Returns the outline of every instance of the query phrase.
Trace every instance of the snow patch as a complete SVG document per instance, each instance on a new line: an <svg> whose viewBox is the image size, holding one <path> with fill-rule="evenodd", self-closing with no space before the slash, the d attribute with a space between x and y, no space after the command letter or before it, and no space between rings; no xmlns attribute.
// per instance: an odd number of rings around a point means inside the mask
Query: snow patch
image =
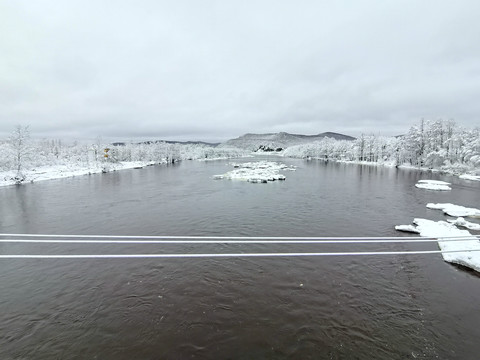
<svg viewBox="0 0 480 360"><path fill-rule="evenodd" d="M466 230L461 230L451 223L444 221L440 221L436 222L431 220L417 218L413 221L416 226L408 225L401 225L394 227L398 230L403 231L406 229L411 229L418 233L423 237L428 237L439 238L438 245L441 251L456 251L469 250L464 252L442 253L443 259L448 262L454 263L468 267L480 272L480 241ZM451 241L445 241L450 237L464 237L464 239ZM444 241L441 240L443 237Z"/></svg>
<svg viewBox="0 0 480 360"><path fill-rule="evenodd" d="M450 183L442 181L434 180L419 180L417 184L415 186L418 188L431 190L442 191L446 191L451 190Z"/></svg>
<svg viewBox="0 0 480 360"><path fill-rule="evenodd" d="M475 208L469 208L449 203L428 203L426 206L427 208L441 210L446 214L455 217L480 217L480 210Z"/></svg>

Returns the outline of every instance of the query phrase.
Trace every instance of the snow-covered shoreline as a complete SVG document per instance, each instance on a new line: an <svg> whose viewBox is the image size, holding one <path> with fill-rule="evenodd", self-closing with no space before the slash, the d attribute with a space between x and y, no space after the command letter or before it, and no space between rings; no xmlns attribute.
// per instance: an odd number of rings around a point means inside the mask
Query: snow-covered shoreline
<svg viewBox="0 0 480 360"><path fill-rule="evenodd" d="M159 164L166 164L166 162L161 163L148 161L132 161L130 162L102 163L96 163L90 166L74 165L65 165L43 166L28 170L22 172L25 177L25 181L22 183L34 183L34 182L72 177L90 175L122 170L139 168ZM0 173L0 186L8 186L16 184L15 175L16 177L16 171L4 171Z"/></svg>
<svg viewBox="0 0 480 360"><path fill-rule="evenodd" d="M42 166L27 170L21 171L25 176L25 183L64 178L86 175L98 174L104 172L138 168L159 164L166 164L165 160L161 162L147 161L130 161L108 162L94 162L89 165L84 165L76 163L60 165ZM480 176L465 174L461 175L438 169L427 169L406 165L402 165L397 168L434 172L446 173L450 175L455 175L462 179L470 181L480 181ZM430 180L421 180L415 187L433 190L450 190L449 183ZM0 171L0 186L6 186L15 185L15 179L16 173L13 169L9 171ZM361 161L333 160L331 161L348 164L374 166L395 167L394 163L390 162L371 162ZM247 155L243 155L240 157L254 157L260 155L268 155L281 158L285 156L281 153L254 153ZM202 158L194 159L200 161L206 161L227 160L233 158L226 156L218 156L220 157ZM323 159L309 157L307 160L313 159L318 160L325 160ZM239 176L233 175L227 177L234 178Z"/></svg>
<svg viewBox="0 0 480 360"><path fill-rule="evenodd" d="M411 170L429 173L434 173L444 175L450 175L458 177L463 180L476 181L480 181L480 175L473 175L469 173L463 173L459 172L456 168L432 168L420 167L407 164L396 165L394 161L377 162L352 160L332 159L327 160L323 158L313 157L302 157L286 156L281 153L278 156L297 158L308 160L329 161L337 163L346 164L367 166L380 167L395 168L407 170Z"/></svg>
<svg viewBox="0 0 480 360"><path fill-rule="evenodd" d="M396 164L395 160L375 161L369 161L353 160L330 158L311 156L300 156L289 154L288 148L278 152L274 152L258 151L252 152L253 156L259 155L263 156L280 157L302 159L310 161L314 160L327 162L330 161L335 163L346 164L368 166L378 167L395 168L407 170L411 170L429 173L433 173L445 175L452 175L464 180L475 181L480 181L480 175L476 175L466 172L459 171L457 167L447 167L443 166L440 168L424 167L416 166L409 164ZM434 188L436 186L422 185L416 187L433 190L452 190L445 187L441 186ZM436 185L443 185L447 186L451 184L448 183L440 184L440 182ZM431 180L424 180L424 182L431 182ZM478 170L471 170L473 173Z"/></svg>

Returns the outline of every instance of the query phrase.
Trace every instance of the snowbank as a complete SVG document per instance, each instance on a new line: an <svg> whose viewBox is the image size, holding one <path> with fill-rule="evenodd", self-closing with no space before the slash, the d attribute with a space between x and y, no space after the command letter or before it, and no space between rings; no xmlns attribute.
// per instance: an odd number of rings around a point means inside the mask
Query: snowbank
<svg viewBox="0 0 480 360"><path fill-rule="evenodd" d="M472 251L448 253L442 253L443 259L448 262L454 263L468 267L480 272L480 242L477 237L473 236L466 230L460 230L453 224L443 221L437 222L425 219L416 218L414 221L415 226L411 225L400 225L395 227L396 230L403 231L409 231L406 229L411 229L411 232L419 233L422 237L431 237L445 239L437 241L441 251L453 251L472 250ZM459 237L465 237L460 240L446 241L450 238Z"/></svg>
<svg viewBox="0 0 480 360"><path fill-rule="evenodd" d="M442 191L446 191L451 190L450 183L442 181L434 180L419 180L417 184L415 186L418 188L432 190Z"/></svg>
<svg viewBox="0 0 480 360"><path fill-rule="evenodd" d="M259 162L236 163L231 164L235 169L224 174L218 175L214 175L213 179L223 179L247 181L254 183L267 183L268 181L285 180L285 176L279 173L280 170L296 170L293 168L281 163L264 161L257 161Z"/></svg>
<svg viewBox="0 0 480 360"><path fill-rule="evenodd" d="M136 161L132 162L102 163L96 163L89 166L82 166L77 164L73 165L60 165L39 167L35 169L22 171L25 178L24 182L34 182L55 179L79 176L102 173L119 170L139 168L156 164L153 162L147 162ZM0 186L15 185L15 171L9 171L7 172L0 172Z"/></svg>
<svg viewBox="0 0 480 360"><path fill-rule="evenodd" d="M475 208L467 208L462 206L456 205L449 203L438 203L436 204L432 203L428 203L426 208L442 210L446 214L455 217L480 217L480 210Z"/></svg>

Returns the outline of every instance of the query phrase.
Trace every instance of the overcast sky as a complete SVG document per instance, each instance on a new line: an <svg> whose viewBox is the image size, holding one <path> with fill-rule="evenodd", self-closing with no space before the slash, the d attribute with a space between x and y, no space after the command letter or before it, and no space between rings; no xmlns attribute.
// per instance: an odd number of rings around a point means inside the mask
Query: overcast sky
<svg viewBox="0 0 480 360"><path fill-rule="evenodd" d="M395 135L403 133L421 119L454 118L459 125L472 128L480 125L480 1L364 0L340 1L224 0L220 1L96 0L0 0L0 135L7 136L16 124L29 125L33 136L63 138L159 139L221 141L250 132L286 132L310 134L332 131L355 136L364 133Z"/></svg>

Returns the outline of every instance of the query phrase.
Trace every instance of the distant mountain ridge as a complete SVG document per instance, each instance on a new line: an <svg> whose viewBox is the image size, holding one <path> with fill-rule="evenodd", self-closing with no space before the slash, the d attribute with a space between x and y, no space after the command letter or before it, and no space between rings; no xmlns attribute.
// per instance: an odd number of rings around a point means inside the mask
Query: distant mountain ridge
<svg viewBox="0 0 480 360"><path fill-rule="evenodd" d="M147 140L135 144L145 144L150 145L148 144L163 143L172 144L191 145L204 145L214 147L218 146L221 143L212 143L201 141L185 141L163 140ZM124 142L113 142L112 145L117 146L124 146L128 143Z"/></svg>
<svg viewBox="0 0 480 360"><path fill-rule="evenodd" d="M355 140L355 138L347 135L331 132L326 132L315 135L310 135L292 134L284 132L275 133L257 134L248 133L235 139L231 139L221 144L220 146L230 146L254 151L260 148L273 150L284 149L291 146L303 144L321 140L327 137L338 140L346 140L348 141Z"/></svg>

